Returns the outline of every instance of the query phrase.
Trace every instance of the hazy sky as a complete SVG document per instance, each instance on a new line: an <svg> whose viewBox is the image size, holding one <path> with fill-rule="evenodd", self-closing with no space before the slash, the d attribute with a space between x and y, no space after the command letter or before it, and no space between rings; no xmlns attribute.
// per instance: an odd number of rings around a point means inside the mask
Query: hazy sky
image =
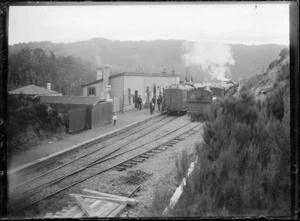
<svg viewBox="0 0 300 221"><path fill-rule="evenodd" d="M117 4L103 5L73 5L59 6L55 5L51 6L11 6L9 9L9 45L23 42L42 41L63 42L67 43L72 42L91 39L97 37L102 37L114 40L143 40L166 39L176 39L198 41L206 41L249 44L261 44L272 43L289 45L289 7L288 3L258 4L254 2L249 2L252 4L241 3L243 4L199 4L188 4L124 5Z"/></svg>

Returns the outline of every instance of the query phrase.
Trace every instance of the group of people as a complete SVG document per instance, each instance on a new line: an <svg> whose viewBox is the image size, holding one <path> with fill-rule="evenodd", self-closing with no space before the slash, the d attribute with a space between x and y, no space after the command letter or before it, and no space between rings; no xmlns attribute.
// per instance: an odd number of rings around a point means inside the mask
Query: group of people
<svg viewBox="0 0 300 221"><path fill-rule="evenodd" d="M152 99L150 105L150 113L153 114L153 112L155 109L155 105L157 102L158 110L159 111L160 111L162 102L162 99L161 92L158 97L157 96L157 100L154 96Z"/></svg>
<svg viewBox="0 0 300 221"><path fill-rule="evenodd" d="M159 111L161 110L162 98L161 93L160 93L157 98L157 100L154 96L151 100L150 105L150 113L153 114L153 112L155 109L155 105L157 102L158 110ZM142 106L142 99L140 94L137 99L137 109L141 110ZM113 113L113 125L116 125L117 119L118 119L115 113Z"/></svg>
<svg viewBox="0 0 300 221"><path fill-rule="evenodd" d="M162 100L162 96L161 93L160 93L157 98L157 100L154 96L151 100L150 105L150 113L153 114L153 112L155 109L155 105L157 102L158 110L159 112L161 109ZM140 111L142 107L142 99L140 94L137 99L137 107Z"/></svg>

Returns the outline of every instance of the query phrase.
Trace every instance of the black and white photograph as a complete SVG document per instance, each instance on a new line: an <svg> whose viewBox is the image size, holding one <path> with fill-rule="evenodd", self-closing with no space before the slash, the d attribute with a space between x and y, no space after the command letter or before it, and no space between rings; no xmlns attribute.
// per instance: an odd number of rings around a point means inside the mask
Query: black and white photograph
<svg viewBox="0 0 300 221"><path fill-rule="evenodd" d="M293 167L292 161L294 154L291 139L292 106L291 93L297 73L293 64L291 37L291 2L285 1L263 2L200 2L30 2L10 4L7 10L7 105L7 196L7 219L114 218L190 218L283 217L288 218L295 217Z"/></svg>

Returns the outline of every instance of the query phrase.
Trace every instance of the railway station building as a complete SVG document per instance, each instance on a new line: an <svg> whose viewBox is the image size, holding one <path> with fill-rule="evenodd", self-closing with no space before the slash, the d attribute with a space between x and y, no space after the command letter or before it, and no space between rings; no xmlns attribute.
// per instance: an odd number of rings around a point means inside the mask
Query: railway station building
<svg viewBox="0 0 300 221"><path fill-rule="evenodd" d="M95 96L101 98L105 98L113 102L113 112L121 112L133 109L137 107L135 100L140 94L143 101L143 106L148 107L149 102L155 93L157 97L160 91L163 93L163 89L170 85L175 84L179 84L179 76L174 73L175 72L169 73L164 72L160 73L154 73L132 72L124 72L116 74L109 76L109 67L105 67L101 69L99 67L97 74L97 80L86 84L82 85L83 91L83 96Z"/></svg>

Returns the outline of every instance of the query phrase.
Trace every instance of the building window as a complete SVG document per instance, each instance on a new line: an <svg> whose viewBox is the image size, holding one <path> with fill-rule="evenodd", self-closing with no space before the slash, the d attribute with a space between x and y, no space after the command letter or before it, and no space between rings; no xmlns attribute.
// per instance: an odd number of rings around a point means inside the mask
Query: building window
<svg viewBox="0 0 300 221"><path fill-rule="evenodd" d="M96 88L94 87L88 87L88 96L96 96Z"/></svg>

